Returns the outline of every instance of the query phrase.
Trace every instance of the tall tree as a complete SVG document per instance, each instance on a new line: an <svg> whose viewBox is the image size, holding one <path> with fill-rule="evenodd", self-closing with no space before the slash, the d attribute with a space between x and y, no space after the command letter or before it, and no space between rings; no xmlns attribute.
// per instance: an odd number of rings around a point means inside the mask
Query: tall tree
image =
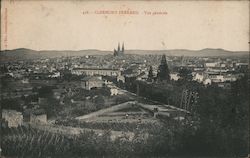
<svg viewBox="0 0 250 158"><path fill-rule="evenodd" d="M153 69L151 65L149 68L148 77L148 81L152 82L154 77L153 73Z"/></svg>
<svg viewBox="0 0 250 158"><path fill-rule="evenodd" d="M161 61L161 63L158 68L157 79L161 81L167 80L168 82L170 79L170 74L166 59L166 57L167 56L163 55Z"/></svg>

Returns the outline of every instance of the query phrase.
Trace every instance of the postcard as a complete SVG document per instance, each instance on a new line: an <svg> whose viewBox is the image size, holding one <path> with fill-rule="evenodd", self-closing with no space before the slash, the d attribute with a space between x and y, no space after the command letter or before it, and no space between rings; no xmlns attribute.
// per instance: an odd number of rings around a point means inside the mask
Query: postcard
<svg viewBox="0 0 250 158"><path fill-rule="evenodd" d="M193 157L249 157L249 21L249 1L172 1L164 0L156 1L143 0L139 1L101 0L90 1L70 0L1 0L1 41L0 64L1 124L0 151L1 157L12 158L39 158L122 157L176 157L180 158Z"/></svg>

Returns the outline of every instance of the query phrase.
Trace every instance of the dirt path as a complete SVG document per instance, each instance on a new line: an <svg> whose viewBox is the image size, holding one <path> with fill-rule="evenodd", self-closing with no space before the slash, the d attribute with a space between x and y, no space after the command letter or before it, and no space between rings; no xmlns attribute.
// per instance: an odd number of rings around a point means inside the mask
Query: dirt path
<svg viewBox="0 0 250 158"><path fill-rule="evenodd" d="M120 104L104 109L102 109L98 111L85 115L77 117L75 118L78 120L90 119L91 118L96 117L102 114L115 111L131 106L131 105L137 103L134 101L130 101L128 102L127 102Z"/></svg>

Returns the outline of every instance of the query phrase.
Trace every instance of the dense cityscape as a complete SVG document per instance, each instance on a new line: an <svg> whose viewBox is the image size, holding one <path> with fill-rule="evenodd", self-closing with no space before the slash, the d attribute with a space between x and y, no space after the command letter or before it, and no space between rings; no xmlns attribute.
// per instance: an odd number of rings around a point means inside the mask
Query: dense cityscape
<svg viewBox="0 0 250 158"><path fill-rule="evenodd" d="M249 59L244 56L184 56L145 54L126 54L125 46L119 44L114 50L113 54L76 56L66 55L60 57L31 59L1 62L1 104L2 114L1 129L2 135L1 142L1 154L7 157L57 157L108 156L140 157L144 155L165 157L186 155L193 156L219 156L234 157L245 156L248 151L248 108L249 100L248 81Z"/></svg>

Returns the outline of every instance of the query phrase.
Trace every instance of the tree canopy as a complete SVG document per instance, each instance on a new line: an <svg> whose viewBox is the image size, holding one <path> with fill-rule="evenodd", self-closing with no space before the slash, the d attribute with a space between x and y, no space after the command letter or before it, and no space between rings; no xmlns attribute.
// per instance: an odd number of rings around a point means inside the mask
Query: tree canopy
<svg viewBox="0 0 250 158"><path fill-rule="evenodd" d="M170 74L168 66L166 59L166 57L167 56L163 55L161 61L161 63L158 68L157 79L161 81L167 80L168 82L170 79Z"/></svg>

